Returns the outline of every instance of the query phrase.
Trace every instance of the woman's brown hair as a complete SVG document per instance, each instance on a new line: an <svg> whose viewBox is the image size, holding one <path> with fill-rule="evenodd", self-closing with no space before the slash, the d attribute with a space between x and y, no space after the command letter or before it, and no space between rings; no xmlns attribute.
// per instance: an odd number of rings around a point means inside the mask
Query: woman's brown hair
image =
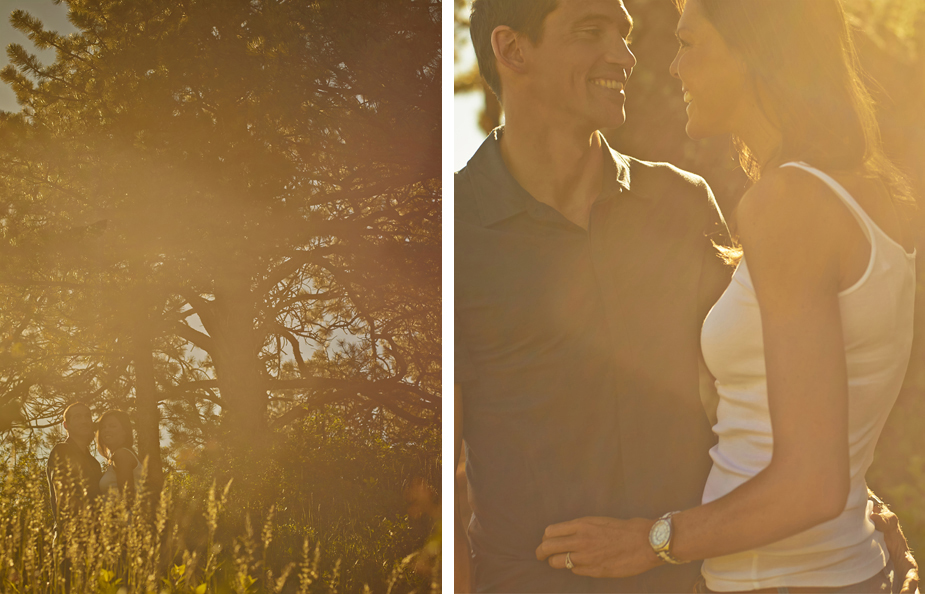
<svg viewBox="0 0 925 594"><path fill-rule="evenodd" d="M102 437L102 428L104 421L111 417L116 419L122 427L125 437L125 442L121 447L132 449L134 442L133 427L129 415L123 411L119 410L110 410L102 414L97 423L97 432L96 437L97 451L107 460L111 458L112 452L110 448L112 444L106 444Z"/></svg>
<svg viewBox="0 0 925 594"><path fill-rule="evenodd" d="M912 192L907 179L886 156L882 148L874 101L862 78L863 74L841 0L698 0L705 16L717 30L730 48L744 60L762 110L781 133L782 143L775 158L780 161L802 161L824 170L859 170L882 179L896 200L912 203ZM733 137L742 167L752 180L760 178L760 164L740 139ZM688 0L675 0L680 11Z"/></svg>

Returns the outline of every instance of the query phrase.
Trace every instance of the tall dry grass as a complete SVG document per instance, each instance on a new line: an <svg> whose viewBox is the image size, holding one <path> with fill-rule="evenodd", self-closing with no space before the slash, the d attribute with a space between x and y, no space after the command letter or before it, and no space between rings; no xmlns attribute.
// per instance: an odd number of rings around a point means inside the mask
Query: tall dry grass
<svg viewBox="0 0 925 594"><path fill-rule="evenodd" d="M6 478L0 486L0 593L178 594L233 593L292 593L341 592L344 571L339 560L323 564L320 543L304 539L300 551L282 550L274 543L278 528L272 506L262 518L245 518L243 530L229 529L224 515L233 484L212 487L203 502L179 501L177 495L182 493L171 475L158 493L150 494L143 485L136 497L127 499L116 493L71 507L62 506L57 536L50 510L48 489L41 461L32 454L0 465ZM392 567L385 594L402 591L439 592L439 536L420 551L399 560L382 560ZM64 471L65 489L80 489L73 476ZM414 573L426 564L426 579ZM189 518L190 510L198 510L199 518Z"/></svg>

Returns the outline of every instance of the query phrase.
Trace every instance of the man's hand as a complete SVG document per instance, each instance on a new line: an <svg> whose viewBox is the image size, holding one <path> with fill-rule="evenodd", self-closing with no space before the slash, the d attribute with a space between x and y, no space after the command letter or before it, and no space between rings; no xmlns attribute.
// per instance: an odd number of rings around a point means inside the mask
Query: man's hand
<svg viewBox="0 0 925 594"><path fill-rule="evenodd" d="M601 517L587 517L552 525L545 530L542 542L536 550L537 560L546 560L551 567L558 569L566 568L568 559L573 565L571 571L577 575L596 577L628 577L642 573L661 564L648 542L649 530L655 521L644 519L623 520Z"/></svg>
<svg viewBox="0 0 925 594"><path fill-rule="evenodd" d="M904 594L914 594L919 586L918 568L915 560L899 525L898 518L881 500L871 493L874 504L871 518L877 530L882 532L894 567L894 580L892 591Z"/></svg>

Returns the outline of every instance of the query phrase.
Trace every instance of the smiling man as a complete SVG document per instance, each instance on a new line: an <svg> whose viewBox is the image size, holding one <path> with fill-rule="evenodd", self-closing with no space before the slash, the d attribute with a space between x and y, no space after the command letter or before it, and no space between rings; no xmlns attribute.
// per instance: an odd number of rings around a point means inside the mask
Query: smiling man
<svg viewBox="0 0 925 594"><path fill-rule="evenodd" d="M464 530L470 543L473 591L524 592L690 591L700 571L696 565L666 565L631 580L594 579L552 569L534 556L547 525L581 516L651 517L699 503L710 464L711 430L699 393L699 332L704 317L730 278L711 241L725 242L729 235L704 180L666 164L640 161L611 150L598 130L623 125L625 94L636 60L627 43L633 22L621 0L474 0L470 27L482 75L502 101L506 124L492 133L455 180L455 390L457 458L464 437L472 518Z"/></svg>

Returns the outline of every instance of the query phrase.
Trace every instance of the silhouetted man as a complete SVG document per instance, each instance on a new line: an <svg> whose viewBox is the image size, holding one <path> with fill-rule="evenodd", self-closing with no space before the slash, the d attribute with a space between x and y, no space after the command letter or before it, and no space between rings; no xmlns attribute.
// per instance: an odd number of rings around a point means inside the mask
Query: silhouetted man
<svg viewBox="0 0 925 594"><path fill-rule="evenodd" d="M55 521L56 535L61 532L61 513L66 507L72 516L100 494L99 482L102 475L100 463L89 451L89 446L93 439L94 425L91 412L87 404L76 402L67 407L64 412L63 425L68 435L65 441L56 445L50 452L46 471L50 492L50 501Z"/></svg>

